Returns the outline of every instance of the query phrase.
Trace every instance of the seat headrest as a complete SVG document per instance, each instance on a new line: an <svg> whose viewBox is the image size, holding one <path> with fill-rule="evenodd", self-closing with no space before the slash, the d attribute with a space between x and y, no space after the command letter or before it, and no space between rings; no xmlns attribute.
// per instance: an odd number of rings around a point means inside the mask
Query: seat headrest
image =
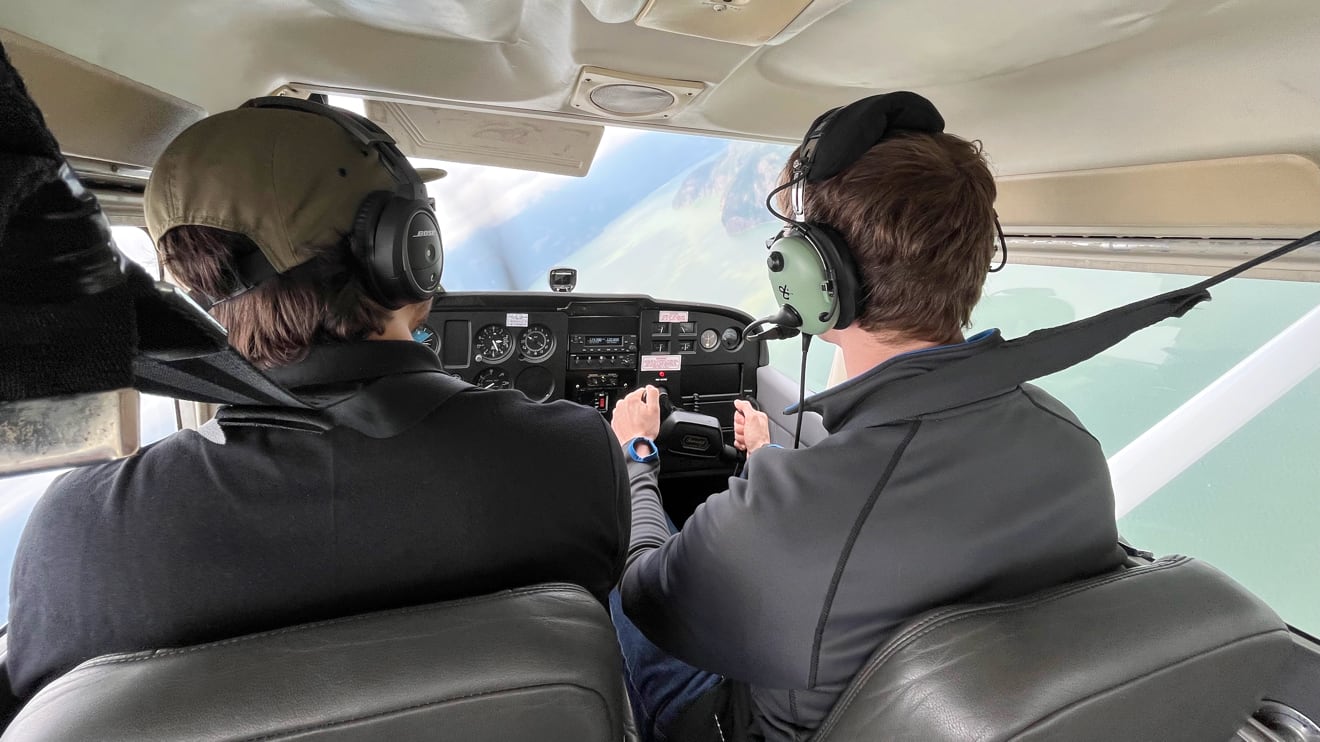
<svg viewBox="0 0 1320 742"><path fill-rule="evenodd" d="M1230 739L1252 713L1292 647L1291 637L1284 622L1261 600L1209 565L1184 557L1171 557L1008 602L941 609L911 621L869 659L812 740L828 742L872 738L939 740L1159 740L1163 741Z"/></svg>
<svg viewBox="0 0 1320 742"><path fill-rule="evenodd" d="M113 655L88 661L44 688L26 705L2 737L3 742L91 740L149 742L186 739L212 742L259 739L386 741L412 740L617 741L623 737L625 701L620 678L621 661L613 629L603 606L578 586L551 584L497 593L477 598L316 623L192 647Z"/></svg>

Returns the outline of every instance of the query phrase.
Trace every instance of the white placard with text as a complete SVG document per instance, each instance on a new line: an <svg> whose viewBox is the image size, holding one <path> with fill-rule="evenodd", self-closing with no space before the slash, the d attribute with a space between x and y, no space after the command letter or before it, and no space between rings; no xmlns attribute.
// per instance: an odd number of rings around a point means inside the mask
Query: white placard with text
<svg viewBox="0 0 1320 742"><path fill-rule="evenodd" d="M654 354L656 355L645 355L641 356L641 369L643 372L654 371L677 371L681 370L682 360L682 356L676 355Z"/></svg>

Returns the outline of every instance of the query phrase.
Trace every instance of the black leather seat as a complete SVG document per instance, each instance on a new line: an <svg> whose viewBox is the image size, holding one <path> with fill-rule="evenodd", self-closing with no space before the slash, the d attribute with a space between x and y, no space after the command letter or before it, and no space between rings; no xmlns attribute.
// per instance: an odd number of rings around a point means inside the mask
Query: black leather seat
<svg viewBox="0 0 1320 742"><path fill-rule="evenodd" d="M871 657L813 738L813 742L837 742L867 739L918 740L1021 740L1215 742L1230 740L1256 708L1268 683L1279 670L1293 643L1286 626L1261 600L1209 565L1184 557L1171 557L1009 602L938 610L912 621Z"/></svg>
<svg viewBox="0 0 1320 742"><path fill-rule="evenodd" d="M549 584L451 602L310 624L192 647L107 656L86 662L44 688L27 704L3 735L3 742L28 741L285 740L304 742L451 740L617 742L623 738L626 708L617 641L605 609L586 592L571 585Z"/></svg>

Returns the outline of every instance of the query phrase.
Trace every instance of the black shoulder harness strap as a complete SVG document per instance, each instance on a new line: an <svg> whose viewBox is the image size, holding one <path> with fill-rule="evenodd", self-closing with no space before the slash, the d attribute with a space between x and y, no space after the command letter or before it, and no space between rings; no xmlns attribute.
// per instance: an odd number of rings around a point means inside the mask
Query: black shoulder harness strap
<svg viewBox="0 0 1320 742"><path fill-rule="evenodd" d="M1172 317L1180 317L1193 307L1211 298L1210 288L1261 264L1320 241L1320 230L1193 285L1145 299L1067 324L1035 331L1023 337L1003 342L996 347L932 371L885 385L872 394L868 413L860 413L854 420L863 425L873 427L959 407L1009 391L1024 383L1070 367L1097 355L1140 330Z"/></svg>

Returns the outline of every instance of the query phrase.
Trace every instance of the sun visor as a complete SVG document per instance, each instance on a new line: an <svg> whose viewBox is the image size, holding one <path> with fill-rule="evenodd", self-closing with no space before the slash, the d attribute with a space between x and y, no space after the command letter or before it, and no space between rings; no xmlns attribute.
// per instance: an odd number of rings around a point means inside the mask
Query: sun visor
<svg viewBox="0 0 1320 742"><path fill-rule="evenodd" d="M604 131L603 125L481 111L436 107L375 100L366 100L366 115L396 139L401 152L411 157L509 168L582 177L589 171Z"/></svg>
<svg viewBox="0 0 1320 742"><path fill-rule="evenodd" d="M135 390L125 389L0 403L0 475L4 475L84 465L121 458L136 451L139 444L139 395Z"/></svg>
<svg viewBox="0 0 1320 742"><path fill-rule="evenodd" d="M1309 233L1320 220L1320 166L1310 159L1295 155L1266 155L1003 177L998 179L997 211L1006 231L1016 235L1098 235L1140 237L1293 238Z"/></svg>
<svg viewBox="0 0 1320 742"><path fill-rule="evenodd" d="M63 153L107 162L141 166L150 166L169 142L181 131L206 115L202 108L23 36L0 28L0 39L44 116L46 124L60 142Z"/></svg>

